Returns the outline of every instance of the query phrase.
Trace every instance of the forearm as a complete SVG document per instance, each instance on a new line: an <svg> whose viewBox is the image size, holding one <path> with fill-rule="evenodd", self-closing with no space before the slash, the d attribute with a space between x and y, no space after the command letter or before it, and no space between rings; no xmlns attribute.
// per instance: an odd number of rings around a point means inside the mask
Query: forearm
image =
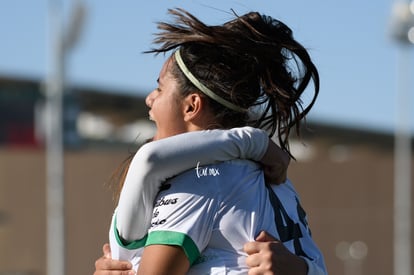
<svg viewBox="0 0 414 275"><path fill-rule="evenodd" d="M250 127L244 127L227 130L214 130L191 132L148 143L141 147L131 162L119 200L117 219L117 228L121 237L129 241L137 240L144 237L151 221L153 201L161 185L165 180L197 165L204 165L220 161L224 161L237 158L247 158L258 161L264 157L269 141L267 135L264 131Z"/></svg>

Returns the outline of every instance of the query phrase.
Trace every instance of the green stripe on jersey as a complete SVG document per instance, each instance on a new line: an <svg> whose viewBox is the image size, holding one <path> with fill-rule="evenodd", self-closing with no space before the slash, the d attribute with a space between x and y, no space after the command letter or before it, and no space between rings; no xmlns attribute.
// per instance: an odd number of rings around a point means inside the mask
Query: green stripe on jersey
<svg viewBox="0 0 414 275"><path fill-rule="evenodd" d="M133 241L130 242L130 241L125 240L120 236L116 226L117 223L116 216L114 218L114 232L116 240L119 246L130 250L141 248L145 246L146 238L147 240L147 235L145 235L145 237L139 240Z"/></svg>
<svg viewBox="0 0 414 275"><path fill-rule="evenodd" d="M197 260L200 255L200 253L196 245L192 239L187 235L183 233L170 231L151 231L148 235L145 246L152 245L173 245L182 247L191 265Z"/></svg>

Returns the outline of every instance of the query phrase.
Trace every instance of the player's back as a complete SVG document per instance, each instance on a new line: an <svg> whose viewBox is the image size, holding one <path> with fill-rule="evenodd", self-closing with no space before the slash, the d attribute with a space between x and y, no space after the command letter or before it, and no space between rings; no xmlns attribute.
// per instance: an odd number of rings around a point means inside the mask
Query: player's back
<svg viewBox="0 0 414 275"><path fill-rule="evenodd" d="M235 160L202 167L197 167L178 176L168 182L169 189L160 193L156 205L158 216L153 221L154 225L150 232L161 230L170 230L184 232L193 240L201 253L197 258L191 268L189 274L246 274L248 269L245 263L246 255L243 251L243 245L249 241L253 241L260 231L264 230L273 235L277 236L272 205L269 200L268 192L264 182L262 169L256 163L244 160ZM163 206L167 200L174 203L167 207ZM163 210L175 214L164 216ZM161 225L157 225L161 220L166 221ZM188 228L182 226L188 224Z"/></svg>

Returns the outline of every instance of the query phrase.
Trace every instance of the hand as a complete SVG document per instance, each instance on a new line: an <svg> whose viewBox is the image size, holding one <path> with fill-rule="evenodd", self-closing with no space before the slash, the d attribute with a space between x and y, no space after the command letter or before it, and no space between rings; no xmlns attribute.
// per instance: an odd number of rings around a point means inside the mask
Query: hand
<svg viewBox="0 0 414 275"><path fill-rule="evenodd" d="M266 182L272 185L277 185L281 184L285 182L287 178L287 168L286 166L278 165L278 163L273 164L275 165L264 165L263 168L264 175L265 179L265 183Z"/></svg>
<svg viewBox="0 0 414 275"><path fill-rule="evenodd" d="M126 261L111 260L111 255L110 248L109 244L104 244L103 249L103 256L96 260L95 265L95 270L94 275L130 275L137 274L132 269L132 264Z"/></svg>
<svg viewBox="0 0 414 275"><path fill-rule="evenodd" d="M287 171L290 161L290 157L288 153L284 151L278 146L270 139L268 147L266 152L260 161L263 166L263 169L266 182L270 184L280 184L286 181L287 177Z"/></svg>
<svg viewBox="0 0 414 275"><path fill-rule="evenodd" d="M282 243L264 231L263 231L257 236L256 241L247 243L244 246L244 251L249 255L246 260L246 263L250 269L248 273L250 275L307 275L307 265L304 259L290 252Z"/></svg>

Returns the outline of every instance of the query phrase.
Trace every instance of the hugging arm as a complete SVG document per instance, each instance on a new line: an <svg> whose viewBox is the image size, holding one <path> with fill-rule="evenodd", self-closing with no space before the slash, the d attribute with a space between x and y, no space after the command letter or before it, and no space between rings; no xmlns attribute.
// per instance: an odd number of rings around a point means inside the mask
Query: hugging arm
<svg viewBox="0 0 414 275"><path fill-rule="evenodd" d="M144 145L140 148L132 160L121 193L117 211L117 226L118 234L125 240L129 241L138 240L144 237L150 225L153 211L153 201L162 183L167 179L193 167L237 158L250 159L264 163L265 167L275 165L268 170L273 171L273 179L277 181L283 181L286 176L285 172L289 163L289 156L272 142L270 142L266 132L252 127L243 127L226 130L209 130L190 132L151 142Z"/></svg>

